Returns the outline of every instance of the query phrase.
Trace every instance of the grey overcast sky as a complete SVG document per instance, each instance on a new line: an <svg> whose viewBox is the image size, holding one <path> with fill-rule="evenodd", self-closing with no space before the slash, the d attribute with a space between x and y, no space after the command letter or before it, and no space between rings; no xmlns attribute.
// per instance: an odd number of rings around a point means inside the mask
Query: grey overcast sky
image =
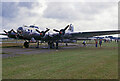
<svg viewBox="0 0 120 81"><path fill-rule="evenodd" d="M71 23L74 25L74 29L76 32L79 31L89 31L112 30L117 30L118 28L118 0L88 0L63 0L59 1L55 0L34 0L26 0L28 1L22 0L2 0L2 1L0 4L1 8L0 8L2 13L0 13L0 22L2 25L0 29L0 33L1 31L2 33L3 29L10 30L11 28L16 29L20 26L27 25L32 25L34 24L40 28L40 30L44 30L47 27L51 29L55 28L58 29L63 28L67 25Z"/></svg>

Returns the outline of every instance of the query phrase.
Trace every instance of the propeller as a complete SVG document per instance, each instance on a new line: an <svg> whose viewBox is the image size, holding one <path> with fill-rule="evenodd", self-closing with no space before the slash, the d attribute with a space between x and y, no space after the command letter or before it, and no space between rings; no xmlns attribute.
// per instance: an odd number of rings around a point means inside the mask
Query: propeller
<svg viewBox="0 0 120 81"><path fill-rule="evenodd" d="M12 28L13 34L14 32L17 39L20 35L17 31L16 33Z"/></svg>
<svg viewBox="0 0 120 81"><path fill-rule="evenodd" d="M8 31L8 33L5 29L4 31L7 35L11 34L12 30Z"/></svg>
<svg viewBox="0 0 120 81"><path fill-rule="evenodd" d="M59 32L60 35L64 35L65 33L65 32L69 26L68 24L64 29L59 30L53 29L53 31L58 32Z"/></svg>
<svg viewBox="0 0 120 81"><path fill-rule="evenodd" d="M16 32L15 30L11 29L11 30L7 32L5 29L4 32L8 35L13 35L17 38L19 38L19 36L22 36L22 32ZM13 33L12 34L12 32L13 32Z"/></svg>
<svg viewBox="0 0 120 81"><path fill-rule="evenodd" d="M16 33L16 31L12 29L11 31L15 34L16 39L23 38L23 36L22 31L17 31Z"/></svg>
<svg viewBox="0 0 120 81"><path fill-rule="evenodd" d="M45 34L46 33L51 29L46 28L46 31L42 31L40 32L37 28L36 31L41 34L39 35L43 37Z"/></svg>

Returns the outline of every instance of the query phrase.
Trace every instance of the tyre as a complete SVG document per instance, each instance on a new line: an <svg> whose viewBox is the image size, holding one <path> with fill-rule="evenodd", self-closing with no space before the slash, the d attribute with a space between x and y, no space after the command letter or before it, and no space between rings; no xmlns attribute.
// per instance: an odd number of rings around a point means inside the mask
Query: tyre
<svg viewBox="0 0 120 81"><path fill-rule="evenodd" d="M24 45L25 48L29 48L29 42L25 42Z"/></svg>

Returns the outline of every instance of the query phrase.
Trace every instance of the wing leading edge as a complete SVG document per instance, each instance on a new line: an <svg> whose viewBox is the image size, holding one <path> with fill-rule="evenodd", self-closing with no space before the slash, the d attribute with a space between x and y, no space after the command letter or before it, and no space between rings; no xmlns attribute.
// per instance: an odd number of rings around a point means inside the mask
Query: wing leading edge
<svg viewBox="0 0 120 81"><path fill-rule="evenodd" d="M110 31L99 31L87 32L83 32L73 33L69 34L74 38L83 37L91 37L96 36L105 35L116 34L120 34L120 30L114 30Z"/></svg>

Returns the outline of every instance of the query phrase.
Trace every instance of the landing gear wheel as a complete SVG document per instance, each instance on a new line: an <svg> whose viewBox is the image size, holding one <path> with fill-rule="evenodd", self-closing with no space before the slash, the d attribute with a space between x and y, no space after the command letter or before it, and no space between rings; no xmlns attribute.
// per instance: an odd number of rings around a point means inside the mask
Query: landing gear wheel
<svg viewBox="0 0 120 81"><path fill-rule="evenodd" d="M29 48L29 42L24 42L24 46L25 48Z"/></svg>

